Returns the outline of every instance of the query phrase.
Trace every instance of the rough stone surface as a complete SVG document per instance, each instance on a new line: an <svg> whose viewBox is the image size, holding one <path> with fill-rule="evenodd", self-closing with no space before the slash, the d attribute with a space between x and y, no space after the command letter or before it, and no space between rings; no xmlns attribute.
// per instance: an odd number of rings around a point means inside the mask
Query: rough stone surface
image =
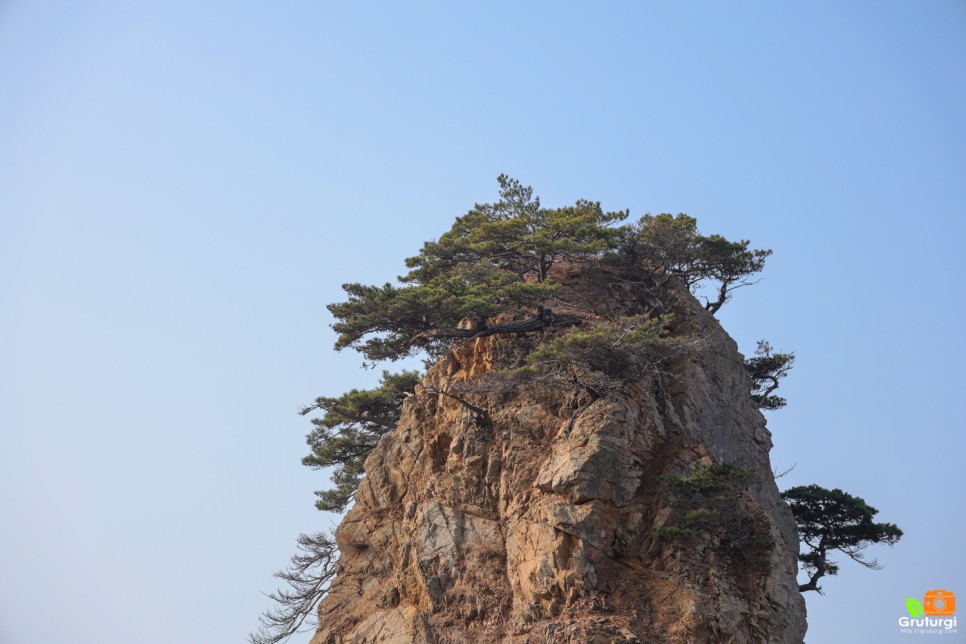
<svg viewBox="0 0 966 644"><path fill-rule="evenodd" d="M796 582L797 535L792 515L780 498L768 458L772 438L749 395L751 385L734 342L686 290L671 282L644 284L628 281L614 270L569 268L561 298L586 317L655 310L673 313L672 332L687 338L678 352L596 400L564 387L539 384L464 396L489 413L485 419L439 390L474 382L490 371L515 365L524 339L491 337L473 340L441 358L407 402L398 428L384 437L365 463L367 475L336 535L342 554L336 579L319 609L320 626L311 644L441 642L803 642L806 610ZM682 525L682 513L660 477L685 475L698 463L730 463L753 473L731 500L742 533L729 540L712 531L689 539L668 539L660 529ZM744 537L764 537L767 544L757 555L744 553L733 543L751 543Z"/></svg>

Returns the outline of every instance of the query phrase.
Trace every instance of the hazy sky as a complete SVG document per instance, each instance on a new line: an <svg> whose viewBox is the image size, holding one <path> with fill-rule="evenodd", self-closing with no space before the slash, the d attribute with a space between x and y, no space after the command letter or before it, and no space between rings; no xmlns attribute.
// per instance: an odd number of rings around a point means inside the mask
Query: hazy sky
<svg viewBox="0 0 966 644"><path fill-rule="evenodd" d="M548 206L586 198L633 213L688 212L702 228L775 250L760 284L738 292L719 317L747 354L760 337L798 356L783 391L790 405L770 416L776 468L798 465L779 487L816 482L861 496L907 533L898 545L870 550L886 567L877 573L843 560L840 577L825 580L826 596L808 593L809 643L909 641L896 633L905 598L937 587L966 595L966 556L963 551L964 246L966 231L966 6L962 0L831 2L469 3L193 2L57 2L0 0L0 643L137 644L239 642L254 627L298 534L329 528L337 518L314 510L312 491L327 485L324 475L300 466L310 425L295 412L315 397L375 383L357 356L336 354L325 304L338 300L345 281L382 282L404 272L402 261L478 201L494 201L501 171L532 185Z"/></svg>

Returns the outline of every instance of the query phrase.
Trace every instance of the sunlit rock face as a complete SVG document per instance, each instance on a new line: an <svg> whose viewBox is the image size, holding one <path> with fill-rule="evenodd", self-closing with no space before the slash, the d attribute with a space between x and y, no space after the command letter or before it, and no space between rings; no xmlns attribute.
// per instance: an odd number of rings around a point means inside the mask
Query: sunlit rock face
<svg viewBox="0 0 966 644"><path fill-rule="evenodd" d="M658 361L634 364L618 386L597 397L568 382L568 374L500 386L481 386L492 374L518 366L534 338L493 336L470 341L439 359L406 404L398 427L384 437L368 459L356 502L336 532L342 555L337 578L319 610L320 626L311 644L442 642L803 642L806 610L796 582L797 535L791 513L780 499L768 457L772 438L750 396L751 385L736 345L693 296L673 280L629 278L615 269L562 267L561 312L591 319L616 315L673 313L670 330L681 341ZM687 480L703 464L708 472L716 465L732 465L739 474L699 492L673 482Z"/></svg>

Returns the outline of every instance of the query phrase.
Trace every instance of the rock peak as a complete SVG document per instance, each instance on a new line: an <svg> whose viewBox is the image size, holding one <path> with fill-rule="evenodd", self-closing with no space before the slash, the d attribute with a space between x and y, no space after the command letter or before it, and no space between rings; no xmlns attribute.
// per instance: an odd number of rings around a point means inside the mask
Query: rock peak
<svg viewBox="0 0 966 644"><path fill-rule="evenodd" d="M734 342L693 296L674 279L632 276L610 267L560 266L560 311L589 319L616 315L671 314L670 331L685 340L653 369L642 369L596 397L561 380L518 381L505 387L484 386L488 375L519 365L529 339L512 336L478 337L441 356L405 404L398 428L383 437L366 462L366 475L336 536L342 554L337 577L319 608L320 626L311 644L359 642L802 642L805 630L805 607L796 582L798 539L792 515L778 494L768 456L772 442L763 417L750 398L751 383Z"/></svg>

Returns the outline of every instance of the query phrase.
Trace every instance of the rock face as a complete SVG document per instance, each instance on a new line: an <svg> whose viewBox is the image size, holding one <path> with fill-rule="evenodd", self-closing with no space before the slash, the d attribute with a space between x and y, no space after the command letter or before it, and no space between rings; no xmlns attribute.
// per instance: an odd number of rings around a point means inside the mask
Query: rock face
<svg viewBox="0 0 966 644"><path fill-rule="evenodd" d="M524 383L499 391L467 388L488 373L518 365L525 338L495 336L473 340L442 357L407 401L398 428L384 437L369 458L355 504L336 532L342 555L337 577L319 609L320 626L311 644L370 642L803 642L806 610L796 582L797 533L792 515L780 498L769 463L771 436L749 395L751 384L734 341L686 290L674 282L627 280L613 269L563 268L561 299L586 318L648 311L673 313L672 333L685 339L678 349L606 394L596 398L564 384ZM710 485L694 485L703 472Z"/></svg>

